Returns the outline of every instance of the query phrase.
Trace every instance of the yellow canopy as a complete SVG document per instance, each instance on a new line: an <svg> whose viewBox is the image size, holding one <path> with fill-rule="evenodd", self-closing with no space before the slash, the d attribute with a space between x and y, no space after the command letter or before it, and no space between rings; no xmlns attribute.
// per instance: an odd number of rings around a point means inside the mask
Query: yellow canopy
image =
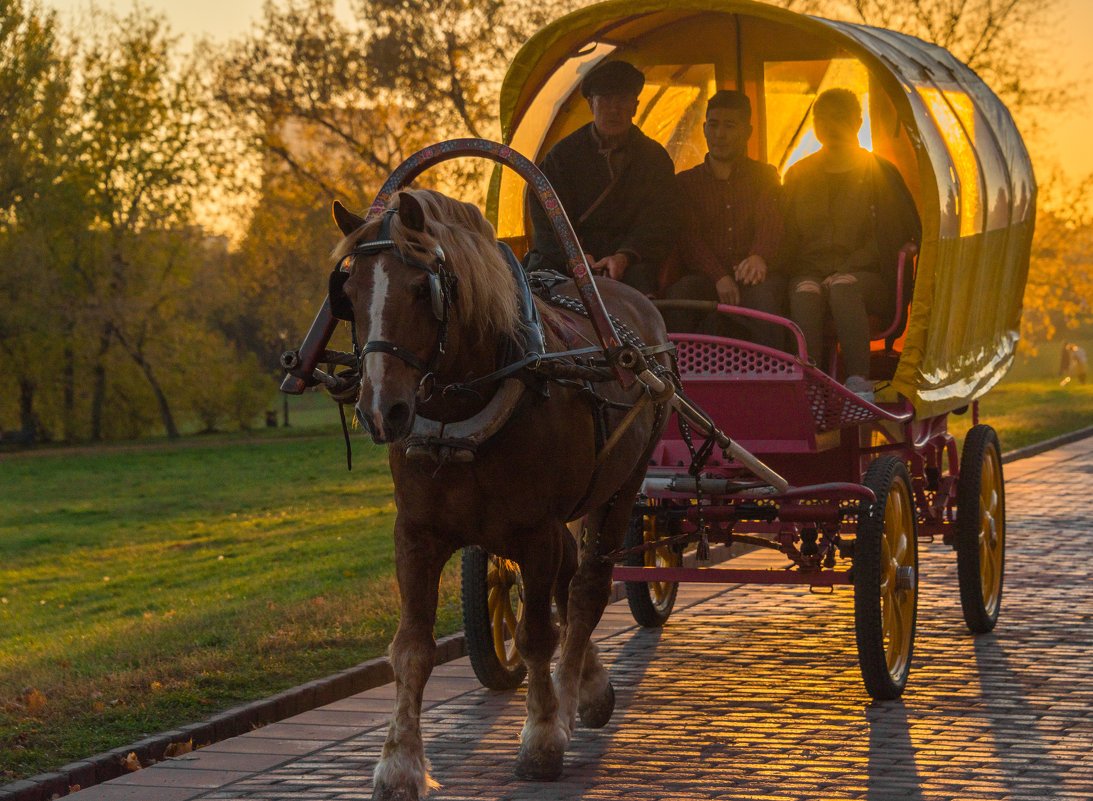
<svg viewBox="0 0 1093 801"><path fill-rule="evenodd" d="M624 58L642 69L647 78L635 123L669 150L679 171L702 161L705 151L701 128L707 98L718 89L737 88L750 95L754 111L750 155L784 168L818 148L811 126L811 104L818 93L836 85L854 90L863 101L862 145L895 163L915 198L923 223L923 239L907 330L893 385L913 402L919 417L955 410L987 392L1007 372L1015 353L1035 212L1036 186L1030 159L1008 110L976 75L944 49L893 31L802 15L757 2L705 0L609 0L565 16L535 34L515 56L501 89L500 113L504 142L537 162L555 142L591 119L578 87L583 74L604 58ZM501 237L525 235L522 180L512 172L498 168L491 186L489 211Z"/></svg>

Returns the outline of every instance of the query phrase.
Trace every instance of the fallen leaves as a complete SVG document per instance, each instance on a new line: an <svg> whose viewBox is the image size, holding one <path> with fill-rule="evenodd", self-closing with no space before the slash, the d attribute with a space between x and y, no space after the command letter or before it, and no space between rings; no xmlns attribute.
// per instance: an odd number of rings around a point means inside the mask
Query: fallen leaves
<svg viewBox="0 0 1093 801"><path fill-rule="evenodd" d="M40 717L48 708L48 700L44 693L34 688L29 687L24 689L20 700L28 716L33 717Z"/></svg>
<svg viewBox="0 0 1093 801"><path fill-rule="evenodd" d="M128 772L134 772L142 769L142 765L135 752L131 752L121 760L121 765L124 770Z"/></svg>
<svg viewBox="0 0 1093 801"><path fill-rule="evenodd" d="M192 739L185 742L178 742L169 744L164 751L164 757L167 758L177 757L189 753L193 751L193 744Z"/></svg>

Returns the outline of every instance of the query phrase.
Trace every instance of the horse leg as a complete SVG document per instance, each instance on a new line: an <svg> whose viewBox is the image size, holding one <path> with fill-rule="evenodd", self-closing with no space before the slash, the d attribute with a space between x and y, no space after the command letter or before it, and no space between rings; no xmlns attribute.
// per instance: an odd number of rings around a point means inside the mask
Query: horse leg
<svg viewBox="0 0 1093 801"><path fill-rule="evenodd" d="M416 537L395 521L396 570L401 598L401 612L399 626L390 648L390 659L396 681L395 708L382 754L374 772L373 801L415 801L439 785L429 777L420 728L420 715L424 687L434 665L436 644L433 636L441 571L450 554L449 549L424 537Z"/></svg>
<svg viewBox="0 0 1093 801"><path fill-rule="evenodd" d="M557 696L550 673L550 661L558 642L558 633L551 619L550 600L563 555L561 538L563 529L560 525L551 538L549 549L537 548L535 554L519 562L524 588L524 615L516 633L516 645L528 668L527 717L521 736L521 743L514 772L518 778L545 781L557 779L562 770L564 754L572 730L559 719Z"/></svg>
<svg viewBox="0 0 1093 801"><path fill-rule="evenodd" d="M609 721L614 709L615 698L609 675L591 638L610 597L612 563L602 555L616 549L621 542L632 511L632 501L643 477L643 473L634 475L614 498L606 505L587 517L587 527L583 533L579 566L570 586L567 633L555 673L562 718L572 729L577 713L585 727L600 728Z"/></svg>
<svg viewBox="0 0 1093 801"><path fill-rule="evenodd" d="M561 642L565 641L568 613L569 591L570 582L578 566L578 551L577 544L572 523L565 528L562 538L562 558L554 586L554 605L561 630L560 637Z"/></svg>

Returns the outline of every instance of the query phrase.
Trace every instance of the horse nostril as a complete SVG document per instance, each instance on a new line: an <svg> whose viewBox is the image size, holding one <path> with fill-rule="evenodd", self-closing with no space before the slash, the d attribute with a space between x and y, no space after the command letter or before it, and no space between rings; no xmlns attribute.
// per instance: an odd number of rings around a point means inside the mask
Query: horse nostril
<svg viewBox="0 0 1093 801"><path fill-rule="evenodd" d="M386 416L386 420L389 430L399 438L407 432L411 415L410 405L400 402L393 405L388 412Z"/></svg>

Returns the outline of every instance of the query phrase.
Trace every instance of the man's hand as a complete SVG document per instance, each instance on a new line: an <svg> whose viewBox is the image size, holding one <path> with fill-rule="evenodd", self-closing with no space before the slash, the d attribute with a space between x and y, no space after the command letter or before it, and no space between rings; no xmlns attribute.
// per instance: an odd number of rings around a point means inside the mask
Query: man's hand
<svg viewBox="0 0 1093 801"><path fill-rule="evenodd" d="M717 281L716 285L716 289L721 303L731 305L739 305L740 301L740 292L737 283L731 275L726 275Z"/></svg>
<svg viewBox="0 0 1093 801"><path fill-rule="evenodd" d="M762 256L753 254L749 256L742 261L734 268L734 272L736 280L745 285L755 285L762 282L765 278L767 273L767 266Z"/></svg>
<svg viewBox="0 0 1093 801"><path fill-rule="evenodd" d="M624 253L615 253L596 262L592 266L592 270L594 274L603 275L605 274L615 280L621 280L630 262L628 255Z"/></svg>

